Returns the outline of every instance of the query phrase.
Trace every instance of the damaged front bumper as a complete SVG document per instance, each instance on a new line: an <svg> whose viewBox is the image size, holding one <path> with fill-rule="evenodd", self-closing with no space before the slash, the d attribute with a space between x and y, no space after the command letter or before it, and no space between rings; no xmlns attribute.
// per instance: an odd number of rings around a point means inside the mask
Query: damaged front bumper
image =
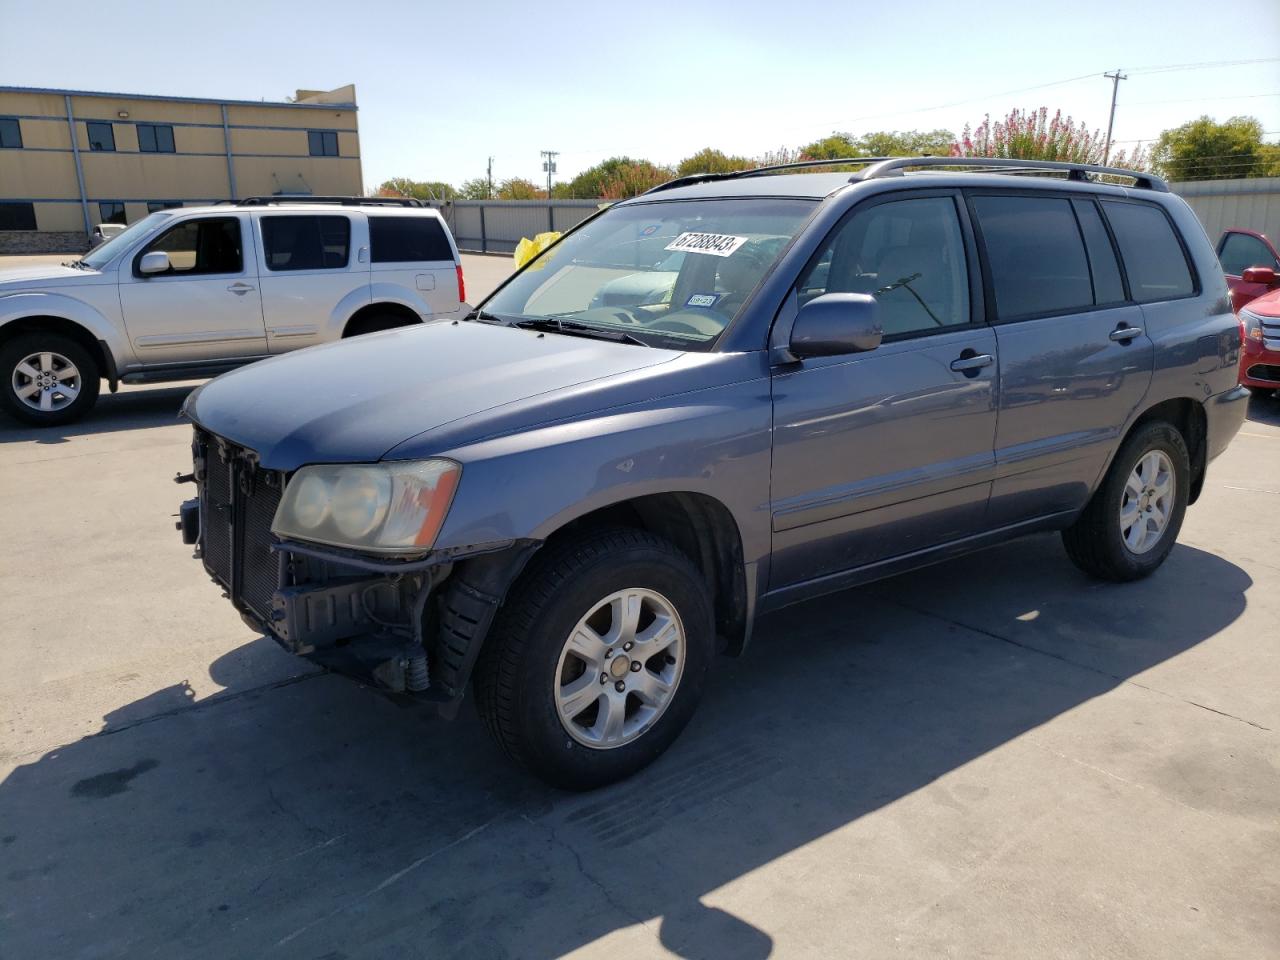
<svg viewBox="0 0 1280 960"><path fill-rule="evenodd" d="M481 647L505 592L537 547L535 541L516 541L464 550L435 551L422 558L403 560L371 557L274 538L255 516L267 513L274 503L252 504L255 494L278 498L286 478L259 470L252 460L225 449L201 448L198 442L195 472L175 480L196 483L201 495L181 504L177 529L251 628L274 638L285 650L390 694L434 706L444 717L456 714Z"/></svg>

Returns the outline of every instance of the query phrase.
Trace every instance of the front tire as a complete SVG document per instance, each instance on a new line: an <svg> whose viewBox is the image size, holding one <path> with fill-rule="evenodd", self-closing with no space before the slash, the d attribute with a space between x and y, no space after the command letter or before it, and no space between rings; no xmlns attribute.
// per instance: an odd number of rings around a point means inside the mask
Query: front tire
<svg viewBox="0 0 1280 960"><path fill-rule="evenodd" d="M73 339L58 334L34 332L17 336L0 347L0 404L13 418L40 427L50 427L69 423L82 417L96 402L100 386L100 373L98 364L90 352Z"/></svg>
<svg viewBox="0 0 1280 960"><path fill-rule="evenodd" d="M1191 485L1188 449L1180 432L1168 422L1154 421L1137 429L1119 449L1102 483L1077 521L1061 534L1068 555L1081 570L1100 579L1125 582L1146 577L1159 567L1173 548L1184 517Z"/></svg>
<svg viewBox="0 0 1280 960"><path fill-rule="evenodd" d="M673 742L690 719L700 697L714 649L712 605L704 579L688 558L670 543L643 530L601 530L554 546L538 556L505 602L475 670L477 710L504 752L544 781L567 790L588 790L628 777L651 763Z"/></svg>

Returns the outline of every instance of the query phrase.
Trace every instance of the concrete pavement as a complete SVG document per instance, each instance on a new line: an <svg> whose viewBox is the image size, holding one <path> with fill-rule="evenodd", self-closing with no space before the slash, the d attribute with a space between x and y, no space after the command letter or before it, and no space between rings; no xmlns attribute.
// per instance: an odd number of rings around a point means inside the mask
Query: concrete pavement
<svg viewBox="0 0 1280 960"><path fill-rule="evenodd" d="M122 389L80 425L39 432L0 422L0 889L0 957L142 957L868 957L971 956L1272 958L1280 953L1280 562L1276 554L1280 488L1280 404L1253 402L1244 431L1213 468L1168 564L1149 581L1123 586L1092 583L1070 566L1054 536L1037 537L784 612L766 621L746 658L719 660L699 715L669 754L636 779L584 797L559 794L510 769L468 708L446 725L287 656L243 625L178 539L171 515L186 492L169 479L189 466L189 430L174 418L189 385ZM467 258L468 287L509 260Z"/></svg>

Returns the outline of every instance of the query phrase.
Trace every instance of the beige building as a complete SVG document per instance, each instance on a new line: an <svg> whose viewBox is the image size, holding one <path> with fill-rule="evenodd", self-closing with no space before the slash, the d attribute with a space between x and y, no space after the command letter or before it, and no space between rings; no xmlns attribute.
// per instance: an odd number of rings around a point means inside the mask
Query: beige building
<svg viewBox="0 0 1280 960"><path fill-rule="evenodd" d="M352 84L327 92L298 89L294 102L243 101L0 86L0 252L56 252L84 250L93 227L100 223L131 223L158 209L267 195L358 195L363 192L355 88Z"/></svg>

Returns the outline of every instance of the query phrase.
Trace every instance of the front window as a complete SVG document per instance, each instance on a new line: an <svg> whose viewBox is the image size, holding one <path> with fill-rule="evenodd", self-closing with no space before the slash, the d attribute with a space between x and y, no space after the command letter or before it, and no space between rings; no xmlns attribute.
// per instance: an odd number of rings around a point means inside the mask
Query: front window
<svg viewBox="0 0 1280 960"><path fill-rule="evenodd" d="M690 350L707 350L730 323L812 213L816 201L783 199L659 201L619 206L591 221L542 254L484 305L484 312L506 321L563 320L633 337L651 345Z"/></svg>
<svg viewBox="0 0 1280 960"><path fill-rule="evenodd" d="M129 226L123 231L95 248L81 259L82 263L92 269L99 270L118 254L128 248L134 241L148 233L173 215L166 213L154 213Z"/></svg>

